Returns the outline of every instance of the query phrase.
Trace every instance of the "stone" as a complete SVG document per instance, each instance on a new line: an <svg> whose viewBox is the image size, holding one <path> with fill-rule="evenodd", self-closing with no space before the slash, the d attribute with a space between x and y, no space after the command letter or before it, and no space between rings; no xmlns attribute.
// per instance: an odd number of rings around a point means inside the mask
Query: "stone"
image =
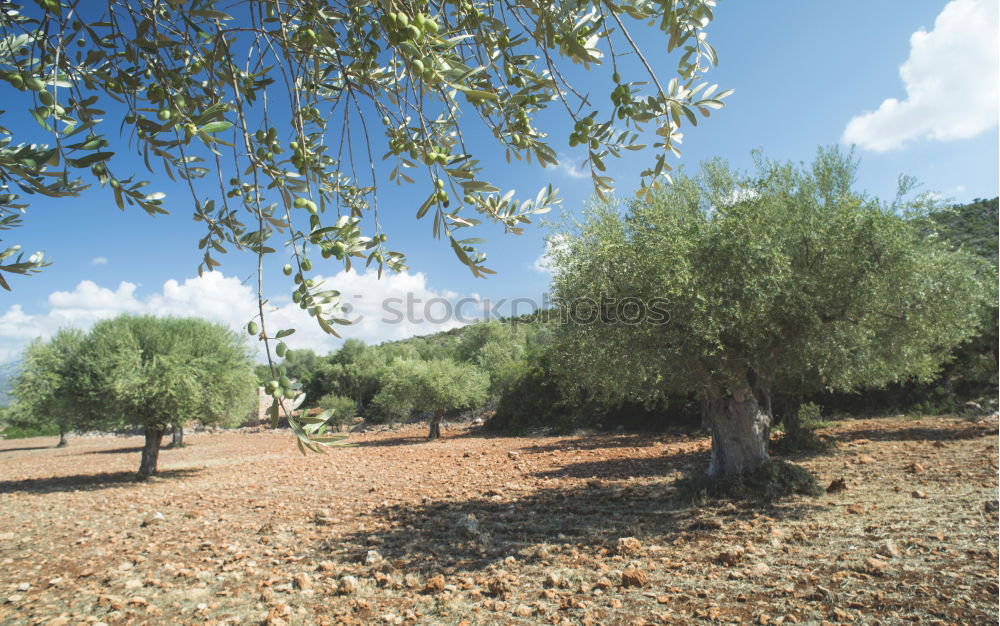
<svg viewBox="0 0 1000 626"><path fill-rule="evenodd" d="M742 561L745 556L745 550L740 547L736 547L723 551L718 555L716 560L723 565L733 566Z"/></svg>
<svg viewBox="0 0 1000 626"><path fill-rule="evenodd" d="M475 515L470 513L465 516L458 521L455 527L455 532L459 537L469 539L474 539L480 536L479 522Z"/></svg>
<svg viewBox="0 0 1000 626"><path fill-rule="evenodd" d="M27 582L22 582L17 586L17 590L21 592L26 592L31 589L31 584Z"/></svg>
<svg viewBox="0 0 1000 626"><path fill-rule="evenodd" d="M164 514L158 511L156 511L144 517L140 525L142 527L147 527L162 523L166 519Z"/></svg>
<svg viewBox="0 0 1000 626"><path fill-rule="evenodd" d="M869 557L864 562L864 566L863 568L867 573L879 575L884 574L888 564L884 561L873 557Z"/></svg>
<svg viewBox="0 0 1000 626"><path fill-rule="evenodd" d="M303 591L307 590L312 589L313 584L311 578L307 574L303 573L299 573L293 576L293 583L296 588Z"/></svg>
<svg viewBox="0 0 1000 626"><path fill-rule="evenodd" d="M903 554L892 540L887 539L878 546L877 550L878 554L891 558L901 558Z"/></svg>
<svg viewBox="0 0 1000 626"><path fill-rule="evenodd" d="M845 479L841 478L836 478L838 479L833 480L830 484L826 489L826 493L835 493L843 491L847 489L847 485Z"/></svg>
<svg viewBox="0 0 1000 626"><path fill-rule="evenodd" d="M534 609L529 606L524 604L520 604L515 608L513 612L516 616L525 618L530 617L534 614Z"/></svg>
<svg viewBox="0 0 1000 626"><path fill-rule="evenodd" d="M356 593L358 589L358 580L353 576L345 576L340 579L338 586L338 589L341 594L348 595Z"/></svg>
<svg viewBox="0 0 1000 626"><path fill-rule="evenodd" d="M382 561L383 559L382 555L378 551L374 550L369 550L366 554L364 561L366 565L374 565Z"/></svg>
<svg viewBox="0 0 1000 626"><path fill-rule="evenodd" d="M634 555L641 551L642 545L640 541L634 537L625 537L617 539L616 548L616 552L621 555Z"/></svg>
<svg viewBox="0 0 1000 626"><path fill-rule="evenodd" d="M546 576L545 583L548 587L558 587L562 581L561 576L555 573L550 573Z"/></svg>
<svg viewBox="0 0 1000 626"><path fill-rule="evenodd" d="M924 491L920 490L916 490L911 493L912 497L916 499L926 499L929 497L928 496Z"/></svg>
<svg viewBox="0 0 1000 626"><path fill-rule="evenodd" d="M632 587L643 587L648 584L649 580L647 575L642 571L634 568L630 568L622 571L622 586L627 588Z"/></svg>
<svg viewBox="0 0 1000 626"><path fill-rule="evenodd" d="M420 582L419 577L414 574L410 573L404 576L404 585L410 589L414 589L419 586Z"/></svg>
<svg viewBox="0 0 1000 626"><path fill-rule="evenodd" d="M439 574L428 579L427 580L424 591L427 593L435 593L443 591L445 588L445 579L443 575Z"/></svg>

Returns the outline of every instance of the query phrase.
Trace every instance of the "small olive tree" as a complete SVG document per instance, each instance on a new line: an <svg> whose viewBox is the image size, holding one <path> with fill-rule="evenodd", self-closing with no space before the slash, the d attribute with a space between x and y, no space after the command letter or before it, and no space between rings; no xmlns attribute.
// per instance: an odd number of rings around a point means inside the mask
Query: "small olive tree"
<svg viewBox="0 0 1000 626"><path fill-rule="evenodd" d="M624 215L607 203L594 208L584 222L567 226L553 250L555 299L566 316L560 362L568 385L592 394L643 399L663 398L668 392L698 393L712 433L711 476L751 472L767 460L772 398L775 391L850 390L915 377L932 377L954 347L975 332L986 293L980 261L921 234L907 216L922 209L921 201L886 205L852 189L857 162L834 149L821 151L811 167L757 160L756 173L738 174L719 161L710 162L695 176L679 176L674 185L642 201L630 202Z"/></svg>
<svg viewBox="0 0 1000 626"><path fill-rule="evenodd" d="M472 365L444 359L430 361L414 360L395 360L386 371L386 376L381 389L373 401L376 406L387 413L403 417L415 411L432 412L428 439L440 438L440 423L447 410L480 406L485 402L489 386L489 377L481 370Z"/></svg>
<svg viewBox="0 0 1000 626"><path fill-rule="evenodd" d="M112 428L141 427L146 435L138 476L144 478L156 473L158 454L165 429L193 418L207 424L230 424L248 414L255 401L256 380L248 347L243 337L219 325L196 319L121 316L95 324L81 351L78 363L76 404L90 423Z"/></svg>
<svg viewBox="0 0 1000 626"><path fill-rule="evenodd" d="M16 399L16 409L11 411L11 423L17 426L58 428L60 437L58 447L67 446L67 433L80 423L80 417L73 401L76 393L76 362L85 337L84 332L74 329L62 329L47 342L36 338L23 351L19 372L13 382L12 393Z"/></svg>

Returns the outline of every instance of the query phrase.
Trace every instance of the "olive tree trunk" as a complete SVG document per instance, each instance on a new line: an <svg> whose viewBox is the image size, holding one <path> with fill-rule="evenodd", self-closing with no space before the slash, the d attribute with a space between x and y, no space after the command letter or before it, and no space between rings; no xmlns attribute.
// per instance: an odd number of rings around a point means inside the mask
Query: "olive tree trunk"
<svg viewBox="0 0 1000 626"><path fill-rule="evenodd" d="M144 479L156 473L158 457L164 432L164 427L146 427L145 432L145 443L142 452L141 461L138 476L139 479Z"/></svg>
<svg viewBox="0 0 1000 626"><path fill-rule="evenodd" d="M445 411L440 409L435 411L430 421L430 425L428 439L438 439L441 435L440 425Z"/></svg>
<svg viewBox="0 0 1000 626"><path fill-rule="evenodd" d="M768 450L771 421L771 411L769 395L765 387L742 381L727 391L720 387L713 387L703 400L712 435L711 459L708 471L709 476L721 477L752 472L769 459Z"/></svg>
<svg viewBox="0 0 1000 626"><path fill-rule="evenodd" d="M68 444L68 438L67 440L68 432L63 426L59 426L59 441L57 445L58 448L66 447Z"/></svg>
<svg viewBox="0 0 1000 626"><path fill-rule="evenodd" d="M184 433L182 425L177 424L172 427L172 435L171 446L174 448L178 448L183 446L183 439Z"/></svg>

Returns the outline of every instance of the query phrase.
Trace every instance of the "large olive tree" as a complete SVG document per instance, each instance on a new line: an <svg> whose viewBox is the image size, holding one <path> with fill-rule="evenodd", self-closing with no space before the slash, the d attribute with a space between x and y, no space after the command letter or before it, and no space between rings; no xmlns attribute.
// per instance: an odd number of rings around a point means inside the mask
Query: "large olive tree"
<svg viewBox="0 0 1000 626"><path fill-rule="evenodd" d="M612 189L605 162L652 139L653 157L641 176L646 190L668 176L668 156L678 153L682 127L720 107L725 94L702 80L717 58L705 35L716 0L617 0L560 2L459 0L416 2L395 0L38 0L32 5L8 4L0 15L0 78L10 86L5 115L23 114L0 126L0 229L17 225L28 194L76 196L91 180L108 188L119 208L133 205L152 214L185 205L205 227L199 271L219 267L220 255L236 248L258 257L259 311L248 329L264 343L269 362L274 342L293 330L268 328L262 276L265 264L283 266L293 298L330 334L342 320L336 286L319 284L314 272L336 273L320 260L332 258L343 267L358 263L396 270L406 267L403 254L389 246L377 190L388 183L417 185L411 210L477 276L491 274L477 240L463 233L485 219L514 232L558 201L551 186L525 202L497 187L478 159L488 146L510 158L554 167L559 151L579 152L599 194ZM183 204L149 188L132 166L140 156L148 172L181 180L191 195ZM3 272L31 273L48 262L41 254L25 257L15 245L0 253L0 287L7 287ZM281 398L294 390L274 383L273 421ZM51 137L51 145L32 143L40 132ZM582 70L596 70L599 80L582 79ZM285 374L272 364L273 381ZM22 119L39 127L28 132ZM641 48L636 41L659 43Z"/></svg>
<svg viewBox="0 0 1000 626"><path fill-rule="evenodd" d="M711 475L748 473L767 460L772 396L781 389L855 389L908 378L932 376L956 345L974 332L985 300L980 261L923 235L908 218L922 202L884 204L853 189L856 161L835 150L822 150L810 167L759 160L754 173L736 173L720 160L707 163L697 175L677 177L674 185L619 209L604 203L588 213L586 219L561 231L553 251L555 297L568 321L562 327L564 379L589 393L650 400L671 392L697 392L712 430Z"/></svg>
<svg viewBox="0 0 1000 626"><path fill-rule="evenodd" d="M195 419L206 424L233 424L249 415L256 402L256 380L249 351L243 338L222 326L197 319L125 316L96 323L79 354L75 403L89 424L111 428L138 427L143 429L145 437L138 477L145 478L156 472L162 437L167 427Z"/></svg>

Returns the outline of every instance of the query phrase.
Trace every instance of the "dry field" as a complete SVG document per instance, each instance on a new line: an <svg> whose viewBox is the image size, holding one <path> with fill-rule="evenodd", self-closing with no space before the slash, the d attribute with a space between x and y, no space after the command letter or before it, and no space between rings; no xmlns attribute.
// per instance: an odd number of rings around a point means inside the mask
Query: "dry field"
<svg viewBox="0 0 1000 626"><path fill-rule="evenodd" d="M729 502L697 507L675 496L674 480L706 463L708 440L676 436L618 436L491 438L455 428L439 443L424 442L422 427L353 437L358 446L302 458L288 432L190 435L189 447L161 452L159 479L135 484L140 438L73 439L67 449L52 449L53 439L0 441L0 624L153 623L402 624L917 623L998 623L997 421L974 423L952 418L849 420L827 430L840 444L828 454L798 459L826 484L844 478L846 489L815 498L796 497L768 506Z"/></svg>

